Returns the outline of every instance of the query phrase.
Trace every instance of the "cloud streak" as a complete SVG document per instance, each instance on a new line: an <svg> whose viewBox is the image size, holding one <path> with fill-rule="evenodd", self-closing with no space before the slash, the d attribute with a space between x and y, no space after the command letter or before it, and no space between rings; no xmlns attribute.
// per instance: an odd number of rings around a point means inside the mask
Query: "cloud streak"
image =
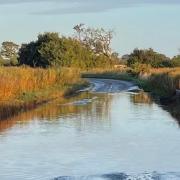
<svg viewBox="0 0 180 180"><path fill-rule="evenodd" d="M19 5L29 3L34 4L35 7L37 3L42 3L45 8L41 8L37 10L35 9L33 13L33 14L46 15L67 14L85 13L102 12L107 11L113 9L127 7L132 7L141 5L146 4L180 4L180 0L0 0L0 5L6 5L11 4L19 6ZM46 6L46 3L51 4L51 6ZM63 4L67 4L64 7Z"/></svg>

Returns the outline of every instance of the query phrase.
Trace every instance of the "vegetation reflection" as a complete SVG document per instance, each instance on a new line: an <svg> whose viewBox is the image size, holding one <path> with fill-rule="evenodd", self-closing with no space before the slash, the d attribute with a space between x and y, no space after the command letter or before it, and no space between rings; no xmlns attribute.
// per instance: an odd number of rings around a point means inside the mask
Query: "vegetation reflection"
<svg viewBox="0 0 180 180"><path fill-rule="evenodd" d="M71 123L71 126L75 127L79 130L82 130L87 127L98 127L98 125L102 127L106 127L110 126L109 113L109 108L111 105L112 97L107 95L103 94L94 95L87 92L72 98L64 98L56 100L30 111L24 112L18 115L5 120L0 121L0 133L1 133L14 127L15 126L23 126L37 120L41 123L54 123L58 122L59 124L70 123Z"/></svg>

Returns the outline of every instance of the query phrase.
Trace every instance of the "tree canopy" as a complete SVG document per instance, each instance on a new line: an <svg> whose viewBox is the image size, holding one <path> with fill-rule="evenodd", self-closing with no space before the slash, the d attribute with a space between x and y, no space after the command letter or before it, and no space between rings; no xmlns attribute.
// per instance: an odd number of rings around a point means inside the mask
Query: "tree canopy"
<svg viewBox="0 0 180 180"><path fill-rule="evenodd" d="M76 39L72 38L67 38L63 36L59 37L58 33L45 33L39 35L37 41L30 42L29 44L23 44L19 52L19 60L20 64L24 64L29 65L33 67L43 67L45 68L50 66L63 67L70 67L74 66L84 68L95 67L99 66L103 67L104 66L111 65L112 61L103 54L98 55L93 52L88 46L86 46L80 41Z"/></svg>
<svg viewBox="0 0 180 180"><path fill-rule="evenodd" d="M149 48L151 49L140 50L142 49L136 49L130 54L128 59L127 62L128 66L131 66L135 64L146 64L151 65L151 66L156 68L159 67L167 67L171 66L171 62L170 58L169 58L163 54L161 54L157 52L156 53L153 49Z"/></svg>

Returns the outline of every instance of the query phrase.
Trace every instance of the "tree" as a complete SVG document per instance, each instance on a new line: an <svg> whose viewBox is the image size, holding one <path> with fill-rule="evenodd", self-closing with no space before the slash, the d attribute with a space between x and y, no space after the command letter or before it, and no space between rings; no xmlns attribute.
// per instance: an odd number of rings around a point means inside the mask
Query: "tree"
<svg viewBox="0 0 180 180"><path fill-rule="evenodd" d="M1 51L0 53L1 57L4 61L4 65L16 65L18 62L17 58L18 58L19 45L18 45L13 42L6 41L2 43Z"/></svg>
<svg viewBox="0 0 180 180"><path fill-rule="evenodd" d="M64 38L60 39L58 33L43 33L45 34L40 34L37 41L30 42L29 44L23 44L20 49L19 54L19 60L20 64L24 64L29 65L33 67L43 67L54 66L58 64L61 64L63 51L64 51L65 47L63 47L63 39Z"/></svg>
<svg viewBox="0 0 180 180"><path fill-rule="evenodd" d="M74 29L76 32L76 38L86 46L90 48L94 53L98 55L102 54L106 56L110 57L112 53L111 47L111 43L113 36L113 32L112 30L106 31L106 30L102 28L98 29L100 28L94 29L96 28L85 27L84 24L79 24L74 27Z"/></svg>
<svg viewBox="0 0 180 180"><path fill-rule="evenodd" d="M100 67L107 66L111 65L111 61L106 56L102 54L100 55L96 55L89 47L82 44L79 40L72 38L61 37L56 33L45 33L39 35L37 41L30 42L29 44L23 44L20 49L19 52L19 61L21 65L23 64L28 65L32 67L41 67L45 68L50 67L78 67L83 68Z"/></svg>
<svg viewBox="0 0 180 180"><path fill-rule="evenodd" d="M146 64L151 65L151 66L156 68L159 67L171 67L171 63L170 58L167 57L163 54L159 54L161 53L155 52L153 49L149 48L151 49L146 49L144 50L140 49L136 49L130 54L128 59L127 62L128 66L133 66L135 64Z"/></svg>
<svg viewBox="0 0 180 180"><path fill-rule="evenodd" d="M19 48L19 45L16 44L12 42L7 41L2 43L1 52L1 56L5 59L6 59L10 60L12 57L17 56Z"/></svg>

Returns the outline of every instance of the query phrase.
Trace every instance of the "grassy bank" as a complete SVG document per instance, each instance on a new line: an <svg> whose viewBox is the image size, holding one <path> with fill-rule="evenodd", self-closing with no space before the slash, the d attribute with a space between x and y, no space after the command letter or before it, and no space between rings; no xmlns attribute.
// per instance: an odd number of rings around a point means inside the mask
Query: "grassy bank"
<svg viewBox="0 0 180 180"><path fill-rule="evenodd" d="M23 67L0 67L0 78L1 76L0 82L1 86L0 87L0 120L16 114L22 111L28 110L36 107L41 104L49 101L56 98L65 96L69 96L75 93L80 89L87 86L88 84L86 81L81 79L81 71L78 69L69 68L55 69L46 69Z"/></svg>

